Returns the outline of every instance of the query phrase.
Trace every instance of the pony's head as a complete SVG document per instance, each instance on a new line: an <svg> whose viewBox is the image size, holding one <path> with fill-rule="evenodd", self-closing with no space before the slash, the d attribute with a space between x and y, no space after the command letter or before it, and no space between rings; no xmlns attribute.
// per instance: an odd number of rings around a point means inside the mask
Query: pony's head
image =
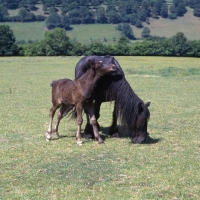
<svg viewBox="0 0 200 200"><path fill-rule="evenodd" d="M131 139L132 143L144 143L148 135L147 128L148 121L150 116L150 111L149 113L148 107L150 104L150 102L147 102L145 105L143 102L139 102L138 107L138 116L136 120L136 123L134 132Z"/></svg>
<svg viewBox="0 0 200 200"><path fill-rule="evenodd" d="M101 76L103 76L109 74L114 74L118 72L119 71L115 64L109 63L104 63L101 61L94 59L92 59L88 61L90 68L92 68L96 73L96 75Z"/></svg>

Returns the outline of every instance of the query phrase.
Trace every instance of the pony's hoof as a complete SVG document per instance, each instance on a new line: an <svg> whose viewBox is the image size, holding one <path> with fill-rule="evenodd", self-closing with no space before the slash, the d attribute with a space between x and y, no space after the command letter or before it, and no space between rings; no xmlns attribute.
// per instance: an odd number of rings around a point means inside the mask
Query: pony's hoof
<svg viewBox="0 0 200 200"><path fill-rule="evenodd" d="M90 140L95 139L93 138L95 137L90 134L86 134L84 133L83 137L88 140Z"/></svg>
<svg viewBox="0 0 200 200"><path fill-rule="evenodd" d="M114 133L114 135L113 133L111 137L114 138L120 138L120 137L119 133Z"/></svg>
<svg viewBox="0 0 200 200"><path fill-rule="evenodd" d="M77 145L82 146L82 141L78 141L77 144Z"/></svg>
<svg viewBox="0 0 200 200"><path fill-rule="evenodd" d="M58 139L60 138L59 134L55 134L55 138Z"/></svg>

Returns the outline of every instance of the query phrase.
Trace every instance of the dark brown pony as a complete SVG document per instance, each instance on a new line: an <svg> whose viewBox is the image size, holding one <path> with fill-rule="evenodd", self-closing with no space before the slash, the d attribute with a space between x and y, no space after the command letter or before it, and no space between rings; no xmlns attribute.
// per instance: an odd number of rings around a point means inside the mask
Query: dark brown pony
<svg viewBox="0 0 200 200"><path fill-rule="evenodd" d="M105 63L115 64L119 71L118 75L112 76L114 75L109 75L101 77L94 91L95 102L94 107L96 119L100 118L100 107L102 102L115 101L114 106L113 117L112 124L108 133L112 136L118 136L118 131L117 120L120 119L122 125L126 125L131 133L131 141L134 143L141 143L145 142L148 134L147 129L147 125L150 114L148 107L151 103L149 102L145 104L134 92L127 81L126 82L125 76L122 69L117 61L114 57L108 56L102 57L93 55L95 56L86 56L80 59L76 66L75 71L75 79L82 77L86 73L89 66L87 62L91 59L96 59ZM90 132L91 128L89 128L89 122L88 122L85 129L86 133Z"/></svg>
<svg viewBox="0 0 200 200"><path fill-rule="evenodd" d="M93 59L88 60L88 68L85 74L78 79L73 81L69 79L62 79L55 81L51 82L52 92L52 102L53 106L50 110L50 118L49 127L46 136L47 140L51 140L52 127L52 123L54 115L57 109L60 108L55 126L53 130L58 138L59 136L58 131L58 127L61 119L63 115L66 110L69 112L71 110L75 107L75 110L77 118L77 125L78 127L76 137L77 144L82 145L81 136L82 114L84 108L89 115L95 137L99 144L100 143L104 142L100 137L98 132L97 123L94 113L93 97L92 93L95 87L97 82L101 76L111 73L117 72L117 69L114 64L104 64L100 61L98 61L93 58Z"/></svg>

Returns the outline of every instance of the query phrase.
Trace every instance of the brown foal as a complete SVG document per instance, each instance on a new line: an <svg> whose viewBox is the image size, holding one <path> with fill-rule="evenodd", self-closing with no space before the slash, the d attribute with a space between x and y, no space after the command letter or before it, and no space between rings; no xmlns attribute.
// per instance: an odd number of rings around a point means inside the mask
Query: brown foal
<svg viewBox="0 0 200 200"><path fill-rule="evenodd" d="M87 110L89 114L95 137L99 144L103 142L98 132L97 123L94 113L94 98L92 94L95 87L97 83L101 76L117 72L117 67L113 64L104 64L100 61L94 59L89 61L89 68L83 76L76 80L62 79L55 81L51 82L52 92L52 102L53 106L50 110L50 115L49 113L50 119L49 126L48 130L46 134L46 139L49 140L51 139L52 127L53 118L55 113L58 108L60 108L58 114L56 123L53 130L57 138L59 138L58 129L59 124L63 114L75 107L77 115L77 124L78 128L77 129L76 140L78 145L82 145L81 136L82 115L83 109Z"/></svg>

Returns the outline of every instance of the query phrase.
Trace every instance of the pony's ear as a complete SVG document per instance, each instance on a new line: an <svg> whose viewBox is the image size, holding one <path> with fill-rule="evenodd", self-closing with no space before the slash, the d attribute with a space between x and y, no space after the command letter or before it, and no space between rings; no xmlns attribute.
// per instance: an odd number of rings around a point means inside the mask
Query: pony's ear
<svg viewBox="0 0 200 200"><path fill-rule="evenodd" d="M152 102L148 102L144 105L147 107L149 107L151 103Z"/></svg>
<svg viewBox="0 0 200 200"><path fill-rule="evenodd" d="M102 65L102 61L96 60L95 63L95 68L100 68Z"/></svg>
<svg viewBox="0 0 200 200"><path fill-rule="evenodd" d="M138 105L138 114L140 115L143 111L142 103L140 102Z"/></svg>

